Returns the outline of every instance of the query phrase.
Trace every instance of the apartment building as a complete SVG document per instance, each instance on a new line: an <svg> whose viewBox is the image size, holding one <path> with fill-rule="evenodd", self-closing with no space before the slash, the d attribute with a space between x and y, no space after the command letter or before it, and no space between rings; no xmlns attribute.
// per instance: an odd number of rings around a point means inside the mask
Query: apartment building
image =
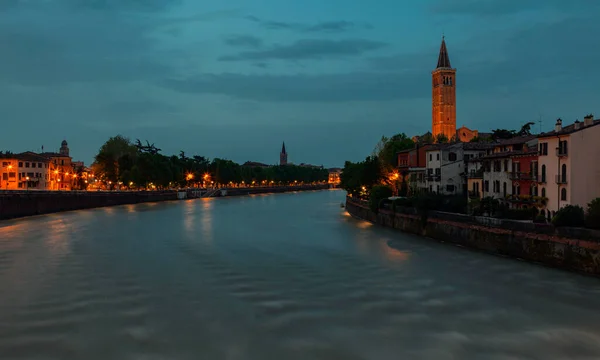
<svg viewBox="0 0 600 360"><path fill-rule="evenodd" d="M552 215L562 207L569 205L578 205L585 208L592 199L600 196L600 161L596 158L600 152L600 120L594 120L592 115L587 115L582 122L576 121L571 125L563 126L561 118L557 120L554 130L538 136L539 145L538 150L539 154L538 158L540 195L547 198L546 208Z"/></svg>
<svg viewBox="0 0 600 360"><path fill-rule="evenodd" d="M48 187L49 175L48 177L49 165L49 159L33 152L24 152L24 153L5 155L1 160L2 181L0 183L0 189L5 190L46 190Z"/></svg>

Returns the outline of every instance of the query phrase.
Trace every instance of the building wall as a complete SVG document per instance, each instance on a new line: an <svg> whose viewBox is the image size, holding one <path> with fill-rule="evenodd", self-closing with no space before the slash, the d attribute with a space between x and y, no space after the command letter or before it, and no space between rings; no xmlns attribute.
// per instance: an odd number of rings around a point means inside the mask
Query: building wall
<svg viewBox="0 0 600 360"><path fill-rule="evenodd" d="M441 150L431 150L426 152L426 174L427 178L426 187L429 191L435 192L439 192L441 185L441 181L436 181L437 176L441 177Z"/></svg>
<svg viewBox="0 0 600 360"><path fill-rule="evenodd" d="M571 182L570 175L571 171L570 160L571 156L563 157L556 156L556 149L559 143L558 137L539 138L539 144L547 143L548 150L546 155L539 153L538 158L540 178L539 182L539 193L542 194L544 188L546 196L548 199L546 209L553 212L557 211L562 207L568 205L571 194L569 186ZM567 185L561 185L556 183L556 175L559 175L562 164L567 164ZM563 187L567 188L567 201L560 201L560 191ZM567 140L568 144L568 151L572 153L571 144L569 140L570 135L562 135L560 140ZM545 183L541 180L542 170L544 166L546 175Z"/></svg>
<svg viewBox="0 0 600 360"><path fill-rule="evenodd" d="M572 205L578 205L586 209L588 204L591 200L600 196L600 160L598 156L600 153L600 125L597 125L571 134L567 157L571 166L568 169L569 182L567 198Z"/></svg>
<svg viewBox="0 0 600 360"><path fill-rule="evenodd" d="M444 134L449 140L456 136L456 70L452 69L437 69L432 72L432 132L434 140L438 134Z"/></svg>
<svg viewBox="0 0 600 360"><path fill-rule="evenodd" d="M49 190L59 190L70 191L72 187L73 177L73 172L72 161L70 157L60 156L50 156L50 168L49 177L50 181L49 186Z"/></svg>
<svg viewBox="0 0 600 360"><path fill-rule="evenodd" d="M489 160L491 164L489 173L488 171L484 172L483 181L484 187L487 180L489 187L489 191L484 191L483 197L490 196L497 199L504 199L506 195L512 195L512 182L510 178L510 173L512 166L511 159L507 157L505 158L501 158ZM500 171L495 171L494 166L494 161L500 161L501 164ZM499 181L499 189L494 190L494 181ZM506 193L503 191L506 185ZM505 161L507 161L506 168L505 167Z"/></svg>
<svg viewBox="0 0 600 360"><path fill-rule="evenodd" d="M0 189L7 190L47 190L49 185L49 178L48 174L49 166L47 161L43 161L30 159L28 160L16 158L12 158L10 159L0 159L2 171Z"/></svg>
<svg viewBox="0 0 600 360"><path fill-rule="evenodd" d="M473 138L478 137L478 131L476 130L472 130L466 127L467 126L463 126L456 131L457 139L461 142L470 142Z"/></svg>

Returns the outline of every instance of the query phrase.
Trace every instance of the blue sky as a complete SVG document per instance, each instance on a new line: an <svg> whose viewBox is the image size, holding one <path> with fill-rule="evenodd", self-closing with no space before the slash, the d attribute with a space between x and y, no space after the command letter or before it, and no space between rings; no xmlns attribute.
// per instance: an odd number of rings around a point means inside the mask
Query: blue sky
<svg viewBox="0 0 600 360"><path fill-rule="evenodd" d="M58 148L63 138L68 140L74 159L89 163L106 138L118 134L155 143L167 153L184 152L241 161L277 162L282 140L286 142L290 161L339 166L346 160L359 160L370 154L379 137L404 132L414 136L431 128L431 72L436 62L442 32L446 37L452 65L457 68L457 123L486 132L494 128L518 128L521 124L543 117L543 129L550 129L558 116L568 123L590 112L600 113L597 63L600 53L600 37L596 36L600 4L589 0L430 0L415 1L267 0L221 2L196 0L5 0L0 3L0 101L4 126L0 132L0 149L20 151Z"/></svg>

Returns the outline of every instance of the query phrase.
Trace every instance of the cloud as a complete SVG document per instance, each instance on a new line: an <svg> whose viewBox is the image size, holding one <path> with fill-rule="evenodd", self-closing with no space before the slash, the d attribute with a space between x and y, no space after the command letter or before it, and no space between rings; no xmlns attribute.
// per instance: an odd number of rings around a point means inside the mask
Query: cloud
<svg viewBox="0 0 600 360"><path fill-rule="evenodd" d="M289 45L276 45L264 50L247 51L232 55L221 56L218 60L225 61L256 60L278 59L285 60L315 59L319 59L327 57L336 57L362 55L364 53L386 47L388 44L381 42L362 39L330 40L314 39L299 40Z"/></svg>
<svg viewBox="0 0 600 360"><path fill-rule="evenodd" d="M264 42L260 38L250 35L232 35L227 37L226 37L224 41L227 45L237 47L245 47L258 48L262 46Z"/></svg>
<svg viewBox="0 0 600 360"><path fill-rule="evenodd" d="M321 22L314 24L308 24L263 20L254 16L248 16L245 18L260 25L270 30L289 30L305 32L316 32L331 33L344 32L357 29L372 29L373 25L366 23L357 23L355 22L342 20L338 21L331 21Z"/></svg>
<svg viewBox="0 0 600 360"><path fill-rule="evenodd" d="M155 114L159 113L163 114L170 113L174 113L177 111L177 107L162 101L154 100L149 100L128 101L124 101L112 103L105 107L105 111L112 114L117 114L123 116L134 115Z"/></svg>
<svg viewBox="0 0 600 360"><path fill-rule="evenodd" d="M553 8L563 10L571 10L580 11L586 8L594 7L598 8L598 5L588 0L572 0L568 1L562 0L439 0L429 8L433 12L443 14L468 15L481 16L496 16L520 13L525 11L536 10L547 8Z"/></svg>
<svg viewBox="0 0 600 360"><path fill-rule="evenodd" d="M319 75L298 74L294 75L248 75L227 73L221 74L210 74L184 79L171 79L161 82L161 85L174 91L185 93L206 94L219 94L241 99L274 102L331 102L388 100L417 98L430 96L428 74L410 74L404 75L396 73L361 72L357 73L325 74Z"/></svg>

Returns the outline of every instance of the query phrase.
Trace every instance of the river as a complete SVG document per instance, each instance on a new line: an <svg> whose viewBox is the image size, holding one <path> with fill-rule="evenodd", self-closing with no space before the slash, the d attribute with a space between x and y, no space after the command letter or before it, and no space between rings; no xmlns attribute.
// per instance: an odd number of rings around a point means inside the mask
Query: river
<svg viewBox="0 0 600 360"><path fill-rule="evenodd" d="M345 194L338 190L197 200L133 205L78 211L0 222L0 359L112 359L258 359L312 360L413 359L600 359L600 280L514 260L484 254L379 227L351 218L340 206Z"/></svg>

